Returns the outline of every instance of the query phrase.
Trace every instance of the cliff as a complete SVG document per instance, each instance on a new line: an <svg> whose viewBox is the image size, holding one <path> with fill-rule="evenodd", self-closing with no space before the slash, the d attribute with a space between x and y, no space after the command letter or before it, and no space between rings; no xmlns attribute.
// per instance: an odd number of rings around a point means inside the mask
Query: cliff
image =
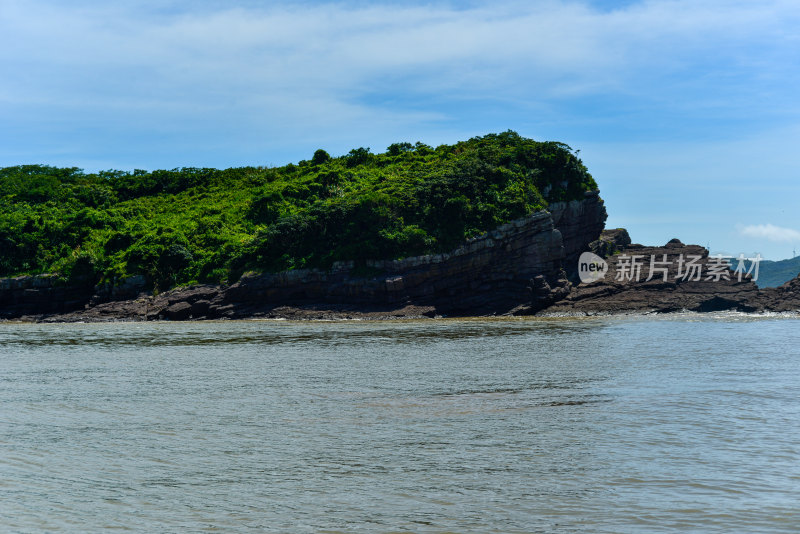
<svg viewBox="0 0 800 534"><path fill-rule="evenodd" d="M24 276L0 279L0 319L16 318L28 315L51 315L68 313L84 307L89 301L94 293L95 289L91 284L68 285L53 275L41 275L39 276Z"/></svg>
<svg viewBox="0 0 800 534"><path fill-rule="evenodd" d="M571 280L575 281L579 256L585 251L590 243L598 239L604 229L607 215L604 205L596 193L585 193L585 200L581 202L577 201L551 203L549 209L555 227L561 232L564 251L562 262L565 270L570 276Z"/></svg>
<svg viewBox="0 0 800 534"><path fill-rule="evenodd" d="M339 305L356 304L386 306L430 306L439 314L456 315L481 315L506 313L519 306L540 300L542 306L566 293L567 282L563 270L570 258L598 236L606 218L605 208L597 192L589 192L583 200L557 204L550 212L542 211L514 221L471 240L447 254L421 256L394 261L367 262L369 267L378 271L378 275L367 278L353 277L351 264L338 264L329 272L313 270L293 271L272 275L245 277L226 291L225 301L251 313L269 304L318 304ZM534 294L536 276L554 289L554 294Z"/></svg>
<svg viewBox="0 0 800 534"><path fill-rule="evenodd" d="M572 269L580 252L599 236L607 216L603 203L596 191L584 193L584 199L552 204L551 211L540 211L511 222L470 240L448 253L413 257L400 260L368 262L369 276L357 273L352 262L337 262L329 270L301 269L271 274L245 275L232 286L205 285L178 289L155 296L146 292L143 278L114 287L100 286L93 292L59 289L50 277L31 277L12 279L0 286L1 316L7 318L34 316L41 320L50 314L50 320L167 319L232 318L283 316L344 316L366 314L385 316L481 315L511 313L533 313L566 296L570 286L565 269Z"/></svg>
<svg viewBox="0 0 800 534"><path fill-rule="evenodd" d="M361 274L381 270L364 268L369 260L448 254L469 239L551 206L555 217L598 187L576 152L563 143L534 141L509 130L434 148L422 143L395 143L379 154L362 147L336 158L318 149L312 159L277 167L197 168L129 172L112 170L88 174L79 169L28 164L0 169L0 277L52 273L63 279L115 286L136 277L145 277L147 288L158 292L195 283L226 284L238 281L243 272L275 272L311 269L329 271L333 263L353 261Z"/></svg>
<svg viewBox="0 0 800 534"><path fill-rule="evenodd" d="M600 232L606 213L597 193L587 193L584 200L531 214L471 240L447 254L419 256L400 260L370 262L371 276L359 275L351 263L339 263L327 271L311 269L245 276L231 286L196 285L154 295L146 291L146 279L136 276L117 286L77 287L64 286L53 276L23 277L0 280L0 318L45 321L164 320L268 318L316 319L463 316L506 314L582 315L692 311L795 312L800 310L800 276L778 288L759 290L749 276L723 267L703 247L682 244L677 238L658 248L633 244L624 228ZM608 264L606 275L591 283L570 282L567 271L578 277L577 261L569 258L589 249Z"/></svg>

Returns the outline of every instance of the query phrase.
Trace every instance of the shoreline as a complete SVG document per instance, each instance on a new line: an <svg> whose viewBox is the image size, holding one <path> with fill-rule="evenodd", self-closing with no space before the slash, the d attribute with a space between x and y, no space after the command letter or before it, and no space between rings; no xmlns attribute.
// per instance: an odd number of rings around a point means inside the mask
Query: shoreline
<svg viewBox="0 0 800 534"><path fill-rule="evenodd" d="M108 317L102 318L85 316L69 315L28 316L10 319L2 318L0 324L52 324L56 325L77 324L141 323L160 324L184 323L188 324L245 322L344 323L427 322L472 321L550 321L617 318L676 318L690 316L702 318L706 317L725 316L749 318L775 318L800 319L800 310L786 310L782 311L762 310L755 311L727 310L701 311L684 309L669 311L647 310L621 310L573 311L543 312L527 315L502 314L492 315L445 315L418 313L363 312L325 309L297 308L283 306L280 313L258 314L247 316L215 318L191 318L182 320L160 319L151 319L132 317Z"/></svg>
<svg viewBox="0 0 800 534"><path fill-rule="evenodd" d="M143 280L128 280L119 286L69 287L56 285L52 276L5 279L0 291L0 320L39 323L185 321L279 319L288 320L358 320L373 321L446 318L521 316L579 317L681 313L685 311L705 313L731 310L751 313L800 311L800 276L776 288L759 289L749 275L719 268L706 249L674 239L662 246L632 245L625 229L604 230L596 241L570 248L571 255L588 247L593 253L585 252L604 265L602 277L579 282L579 262L565 263L566 250L548 212L534 214L472 243L473 250L432 258L405 260L402 266L383 264L381 274L370 277L356 277L347 269L329 272L302 270L268 274L247 274L231 285L191 285L153 295ZM689 258L697 271L692 277L682 270ZM641 262L635 273L624 270L634 258ZM542 235L551 251L542 257ZM543 266L549 266L549 277L542 273ZM587 205L574 204L575 211Z"/></svg>

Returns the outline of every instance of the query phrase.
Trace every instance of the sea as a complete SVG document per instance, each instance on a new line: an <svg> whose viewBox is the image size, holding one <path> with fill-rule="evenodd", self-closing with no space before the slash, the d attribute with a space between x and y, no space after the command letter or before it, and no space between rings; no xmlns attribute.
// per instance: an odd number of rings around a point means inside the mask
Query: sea
<svg viewBox="0 0 800 534"><path fill-rule="evenodd" d="M800 532L800 318L791 315L685 314L571 318L503 318L325 322L253 321L62 324L0 323L0 532L432 532L518 533Z"/></svg>

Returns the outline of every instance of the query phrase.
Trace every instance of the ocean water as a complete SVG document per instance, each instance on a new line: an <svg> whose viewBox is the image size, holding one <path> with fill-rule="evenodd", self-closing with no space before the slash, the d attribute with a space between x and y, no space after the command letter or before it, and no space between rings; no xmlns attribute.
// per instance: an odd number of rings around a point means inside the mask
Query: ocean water
<svg viewBox="0 0 800 534"><path fill-rule="evenodd" d="M798 532L800 526L800 323L795 316L685 315L571 319L503 319L372 322L294 322L129 323L50 325L0 323L0 532L91 532L109 529L149 532Z"/></svg>

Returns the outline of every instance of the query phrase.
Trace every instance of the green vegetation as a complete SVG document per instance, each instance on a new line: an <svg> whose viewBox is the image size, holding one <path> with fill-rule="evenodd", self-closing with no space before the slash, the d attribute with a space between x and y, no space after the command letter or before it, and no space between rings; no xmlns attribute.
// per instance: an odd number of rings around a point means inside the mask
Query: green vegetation
<svg viewBox="0 0 800 534"><path fill-rule="evenodd" d="M584 192L597 186L578 157L563 143L532 141L510 131L434 148L423 144L397 143L379 155L360 147L339 158L317 149L311 160L276 168L184 169L86 174L79 169L31 165L0 168L0 276L54 272L70 282L114 280L141 273L159 290L196 281L216 283L235 280L244 270L275 271L307 267L326 268L337 260L351 260L362 266L367 259L388 259L451 250L463 240L547 206L548 202L581 198Z"/></svg>

